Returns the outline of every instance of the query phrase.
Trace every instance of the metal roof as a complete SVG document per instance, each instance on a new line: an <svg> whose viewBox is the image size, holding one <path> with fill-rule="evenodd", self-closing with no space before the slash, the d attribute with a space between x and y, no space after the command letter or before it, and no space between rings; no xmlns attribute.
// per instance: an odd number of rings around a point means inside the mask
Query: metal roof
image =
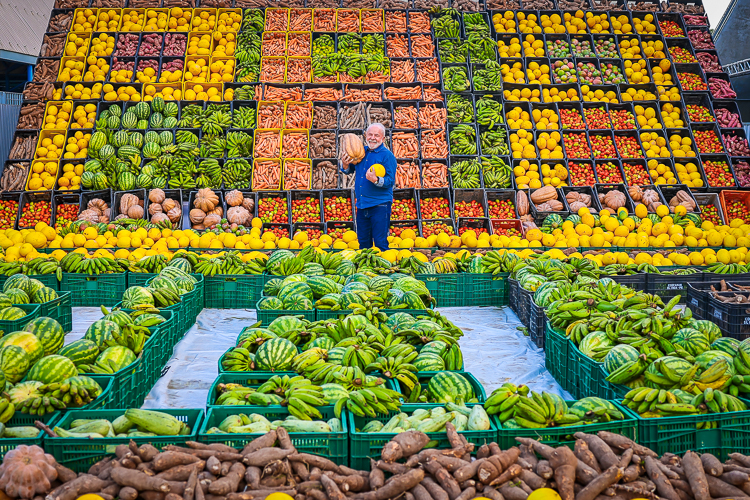
<svg viewBox="0 0 750 500"><path fill-rule="evenodd" d="M44 34L48 25L50 13L55 0L0 0L0 51L14 53L34 57L38 56Z"/></svg>

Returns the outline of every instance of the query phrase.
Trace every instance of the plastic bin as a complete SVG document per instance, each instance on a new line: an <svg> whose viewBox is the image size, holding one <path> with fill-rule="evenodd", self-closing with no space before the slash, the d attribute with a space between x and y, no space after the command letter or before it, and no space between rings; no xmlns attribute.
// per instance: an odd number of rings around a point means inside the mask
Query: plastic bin
<svg viewBox="0 0 750 500"><path fill-rule="evenodd" d="M56 412L40 417L36 415L25 414L17 411L12 418L5 424L6 428L26 426L34 426L35 421L40 421L52 427L53 427L58 420L61 414L60 412ZM46 434L40 430L35 438L3 438L0 442L0 460L2 460L7 453L20 445L25 445L29 446L34 445L41 447Z"/></svg>
<svg viewBox="0 0 750 500"><path fill-rule="evenodd" d="M530 312L530 320L529 331L531 340L539 349L544 349L545 345L545 332L547 319L546 318L545 309L535 303L532 296Z"/></svg>
<svg viewBox="0 0 750 500"><path fill-rule="evenodd" d="M65 273L64 271L60 286L60 290L64 292L72 292L72 307L97 307L103 305L109 307L120 301L126 288L127 278L127 272L95 275L72 273Z"/></svg>
<svg viewBox="0 0 750 500"><path fill-rule="evenodd" d="M26 325L32 320L40 316L40 305L34 304L20 304L13 306L19 308L26 312L24 316L15 320L0 320L0 332L3 336L9 334L9 333L23 330Z"/></svg>
<svg viewBox="0 0 750 500"><path fill-rule="evenodd" d="M568 340L568 378L571 387L567 390L575 397L579 399L598 395L600 382L599 378L603 372L600 368L601 363L595 361L580 351L576 345Z"/></svg>
<svg viewBox="0 0 750 500"><path fill-rule="evenodd" d="M218 275L210 276L205 278L205 308L230 309L254 309L262 291L264 283L264 279L263 275Z"/></svg>
<svg viewBox="0 0 750 500"><path fill-rule="evenodd" d="M569 342L563 331L554 328L547 322L545 336L545 366L552 375L564 389L570 392L571 386L568 376L568 358Z"/></svg>
<svg viewBox="0 0 750 500"><path fill-rule="evenodd" d="M720 327L724 336L732 337L740 341L750 337L750 303L725 303L716 298L713 293L708 293L707 303L708 307L706 319L713 321ZM733 297L739 295L746 297L750 297L750 292L732 291L730 292L718 292L718 295L724 297Z"/></svg>
<svg viewBox="0 0 750 500"><path fill-rule="evenodd" d="M40 306L39 316L45 317L49 317L56 320L63 327L63 331L67 333L72 331L72 292L59 292L58 298L38 305Z"/></svg>
<svg viewBox="0 0 750 500"><path fill-rule="evenodd" d="M687 288L687 294L686 305L692 310L694 319L709 319L707 311L709 294L711 287L720 287L720 281L715 281L713 278L709 281L688 283ZM705 280L707 277L703 276Z"/></svg>
<svg viewBox="0 0 750 500"><path fill-rule="evenodd" d="M705 274L699 271L692 274L662 274L648 273L646 281L647 285L647 293L654 294L660 296L665 304L675 296L680 295L680 303L687 303L687 295L688 283L703 283Z"/></svg>

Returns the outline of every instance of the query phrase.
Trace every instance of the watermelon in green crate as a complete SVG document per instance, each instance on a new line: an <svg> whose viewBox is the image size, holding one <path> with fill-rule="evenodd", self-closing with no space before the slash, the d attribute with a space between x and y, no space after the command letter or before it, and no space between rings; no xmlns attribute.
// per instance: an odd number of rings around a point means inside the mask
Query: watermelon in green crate
<svg viewBox="0 0 750 500"><path fill-rule="evenodd" d="M32 365L44 356L44 347L40 340L33 334L29 332L14 332L1 338L0 340L0 349L1 349L7 346L17 346L23 349L29 357L29 364Z"/></svg>
<svg viewBox="0 0 750 500"><path fill-rule="evenodd" d="M292 360L298 352L295 345L287 339L281 338L273 338L263 343L256 352L255 361L258 370L275 372L280 371L288 371L291 367Z"/></svg>
<svg viewBox="0 0 750 500"><path fill-rule="evenodd" d="M607 373L612 373L627 363L637 360L640 354L637 349L627 344L618 344L611 349L604 358L604 368Z"/></svg>
<svg viewBox="0 0 750 500"><path fill-rule="evenodd" d="M11 344L0 347L0 369L3 373L7 381L11 383L17 383L22 379L31 365L30 356L24 348L18 345Z"/></svg>
<svg viewBox="0 0 750 500"><path fill-rule="evenodd" d="M101 348L105 348L105 342L113 338L113 334L119 334L120 329L115 322L101 319L92 323L87 330L83 338L94 342Z"/></svg>
<svg viewBox="0 0 750 500"><path fill-rule="evenodd" d="M0 309L0 320L5 321L12 321L20 319L24 317L27 313L23 309L16 307L11 306Z"/></svg>
<svg viewBox="0 0 750 500"><path fill-rule="evenodd" d="M24 328L24 330L34 334L44 346L45 355L57 353L63 346L65 338L65 333L62 326L54 319L47 317L37 317L29 322Z"/></svg>
<svg viewBox="0 0 750 500"><path fill-rule="evenodd" d="M32 293L31 298L32 302L35 303L41 304L52 301L58 298L58 293L54 289L47 287L43 286L41 288Z"/></svg>
<svg viewBox="0 0 750 500"><path fill-rule="evenodd" d="M64 356L71 360L75 365L84 364L93 364L100 352L98 345L93 341L86 339L79 339L68 344L61 348L58 352L59 355Z"/></svg>
<svg viewBox="0 0 750 500"><path fill-rule="evenodd" d="M42 358L34 364L27 374L27 380L34 381L38 381L44 384L48 384L60 382L70 377L78 375L78 371L72 360L64 356L53 354Z"/></svg>

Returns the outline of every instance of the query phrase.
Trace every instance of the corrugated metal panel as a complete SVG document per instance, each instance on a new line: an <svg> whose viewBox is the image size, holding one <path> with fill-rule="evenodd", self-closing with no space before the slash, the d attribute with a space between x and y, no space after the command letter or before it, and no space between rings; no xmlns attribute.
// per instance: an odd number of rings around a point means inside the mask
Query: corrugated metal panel
<svg viewBox="0 0 750 500"><path fill-rule="evenodd" d="M20 105L0 104L0 172L4 167L6 159L7 160L14 136L20 111Z"/></svg>
<svg viewBox="0 0 750 500"><path fill-rule="evenodd" d="M22 105L23 98L23 94L19 93L11 92L0 92L0 104L6 104L18 106Z"/></svg>
<svg viewBox="0 0 750 500"><path fill-rule="evenodd" d="M0 49L32 56L38 56L44 34L48 25L50 12L55 0L0 0Z"/></svg>

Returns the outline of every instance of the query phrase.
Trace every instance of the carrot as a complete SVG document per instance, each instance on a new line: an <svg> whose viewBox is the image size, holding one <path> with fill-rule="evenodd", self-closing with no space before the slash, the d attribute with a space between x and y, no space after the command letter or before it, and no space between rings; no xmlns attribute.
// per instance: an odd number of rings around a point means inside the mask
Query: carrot
<svg viewBox="0 0 750 500"><path fill-rule="evenodd" d="M421 182L419 176L419 170L415 162L409 161L402 161L397 163L397 168L395 180L395 185L397 189L415 188L417 189L421 188Z"/></svg>
<svg viewBox="0 0 750 500"><path fill-rule="evenodd" d="M439 130L424 130L422 134L421 145L423 158L447 158L448 154L448 149L445 131L446 130L443 129Z"/></svg>
<svg viewBox="0 0 750 500"><path fill-rule="evenodd" d="M357 10L347 9L338 9L337 14L337 21L336 32L360 32L360 20Z"/></svg>
<svg viewBox="0 0 750 500"><path fill-rule="evenodd" d="M266 32L263 34L262 55L265 56L284 56L286 52L286 32Z"/></svg>
<svg viewBox="0 0 750 500"><path fill-rule="evenodd" d="M281 149L281 140L279 131L264 131L262 132L256 132L254 147L254 158L279 158Z"/></svg>
<svg viewBox="0 0 750 500"><path fill-rule="evenodd" d="M424 86L424 101L443 102L444 98L443 94L439 88L430 86Z"/></svg>
<svg viewBox="0 0 750 500"><path fill-rule="evenodd" d="M386 12L386 31L396 33L407 33L407 23L406 16L405 12Z"/></svg>
<svg viewBox="0 0 750 500"><path fill-rule="evenodd" d="M283 123L283 111L284 107L282 102L266 102L258 104L258 128L264 129L281 128Z"/></svg>
<svg viewBox="0 0 750 500"><path fill-rule="evenodd" d="M389 100L422 100L422 92L419 86L412 87L385 87L385 97Z"/></svg>
<svg viewBox="0 0 750 500"><path fill-rule="evenodd" d="M261 74L259 80L262 82L267 82L284 83L284 75L286 67L286 62L284 58L261 58Z"/></svg>
<svg viewBox="0 0 750 500"><path fill-rule="evenodd" d="M431 26L428 13L422 12L410 11L409 14L409 25L408 23L410 33L431 33Z"/></svg>
<svg viewBox="0 0 750 500"><path fill-rule="evenodd" d="M440 81L438 65L437 59L434 58L430 59L417 61L417 81L425 83L439 83Z"/></svg>
<svg viewBox="0 0 750 500"><path fill-rule="evenodd" d="M418 158L418 142L415 133L411 132L399 132L393 134L393 152L396 158L405 158L414 159Z"/></svg>
<svg viewBox="0 0 750 500"><path fill-rule="evenodd" d="M407 40L406 36L396 35L389 35L387 39L387 50L389 58L402 58L409 57L409 52Z"/></svg>
<svg viewBox="0 0 750 500"><path fill-rule="evenodd" d="M359 102L363 101L368 102L382 101L379 90L378 88L371 89L361 89L351 88L347 85L344 90L345 95L344 100L351 102Z"/></svg>
<svg viewBox="0 0 750 500"><path fill-rule="evenodd" d="M313 82L316 83L336 83L336 75L324 76L320 77L316 76L313 75Z"/></svg>
<svg viewBox="0 0 750 500"><path fill-rule="evenodd" d="M395 121L395 128L400 129L414 129L418 128L417 111L414 106L406 105L402 106L399 106L394 109Z"/></svg>
<svg viewBox="0 0 750 500"><path fill-rule="evenodd" d="M445 164L437 162L427 162L422 164L423 188L442 188L448 186L447 171L447 167Z"/></svg>
<svg viewBox="0 0 750 500"><path fill-rule="evenodd" d="M361 16L362 32L375 32L380 33L384 31L383 10L381 9L376 9L374 10L361 10Z"/></svg>
<svg viewBox="0 0 750 500"><path fill-rule="evenodd" d="M287 50L287 55L292 56L311 56L311 32L293 33L288 33Z"/></svg>
<svg viewBox="0 0 750 500"><path fill-rule="evenodd" d="M266 18L265 31L287 31L288 27L288 13L287 9L269 9L266 14Z"/></svg>
<svg viewBox="0 0 750 500"><path fill-rule="evenodd" d="M434 104L425 104L420 106L419 113L419 124L421 129L443 129L447 120L447 112L446 108L439 108Z"/></svg>
<svg viewBox="0 0 750 500"><path fill-rule="evenodd" d="M336 89L324 87L322 88L305 88L304 101L339 101L342 97L339 91L336 90Z"/></svg>
<svg viewBox="0 0 750 500"><path fill-rule="evenodd" d="M338 73L339 77L339 81L343 83L361 83L363 78L359 77L353 77L348 74L349 73L344 72L340 72Z"/></svg>
<svg viewBox="0 0 750 500"><path fill-rule="evenodd" d="M253 190L278 190L280 187L280 176L281 164L279 160L266 160L262 161L256 161L253 173Z"/></svg>
<svg viewBox="0 0 750 500"><path fill-rule="evenodd" d="M308 137L306 133L284 131L282 142L282 158L308 158Z"/></svg>
<svg viewBox="0 0 750 500"><path fill-rule="evenodd" d="M414 64L411 59L397 60L391 59L391 82L398 83L411 83L415 81Z"/></svg>
<svg viewBox="0 0 750 500"><path fill-rule="evenodd" d="M332 32L336 31L336 9L316 9L313 20L314 22L314 31L323 32Z"/></svg>
<svg viewBox="0 0 750 500"><path fill-rule="evenodd" d="M267 100L294 101L301 101L303 96L301 85L300 87L286 88L282 88L266 85L263 95L263 98ZM260 87L256 91L256 95L260 95Z"/></svg>
<svg viewBox="0 0 750 500"><path fill-rule="evenodd" d="M290 14L289 31L312 31L312 9L291 9Z"/></svg>
<svg viewBox="0 0 750 500"><path fill-rule="evenodd" d="M285 162L284 169L284 184L283 189L287 190L300 189L310 189L310 165L306 162L299 160L291 160Z"/></svg>
<svg viewBox="0 0 750 500"><path fill-rule="evenodd" d="M365 76L365 83L386 83L390 80L390 76L381 72L377 72L369 71Z"/></svg>
<svg viewBox="0 0 750 500"><path fill-rule="evenodd" d="M312 106L307 103L298 103L294 104L289 104L287 107L285 123L285 128L303 128L308 129L312 128Z"/></svg>
<svg viewBox="0 0 750 500"><path fill-rule="evenodd" d="M292 83L309 83L311 80L312 68L310 59L294 58L288 58L287 78L287 82Z"/></svg>
<svg viewBox="0 0 750 500"><path fill-rule="evenodd" d="M413 57L424 58L434 56L434 44L431 35L415 35L411 37L411 48Z"/></svg>

